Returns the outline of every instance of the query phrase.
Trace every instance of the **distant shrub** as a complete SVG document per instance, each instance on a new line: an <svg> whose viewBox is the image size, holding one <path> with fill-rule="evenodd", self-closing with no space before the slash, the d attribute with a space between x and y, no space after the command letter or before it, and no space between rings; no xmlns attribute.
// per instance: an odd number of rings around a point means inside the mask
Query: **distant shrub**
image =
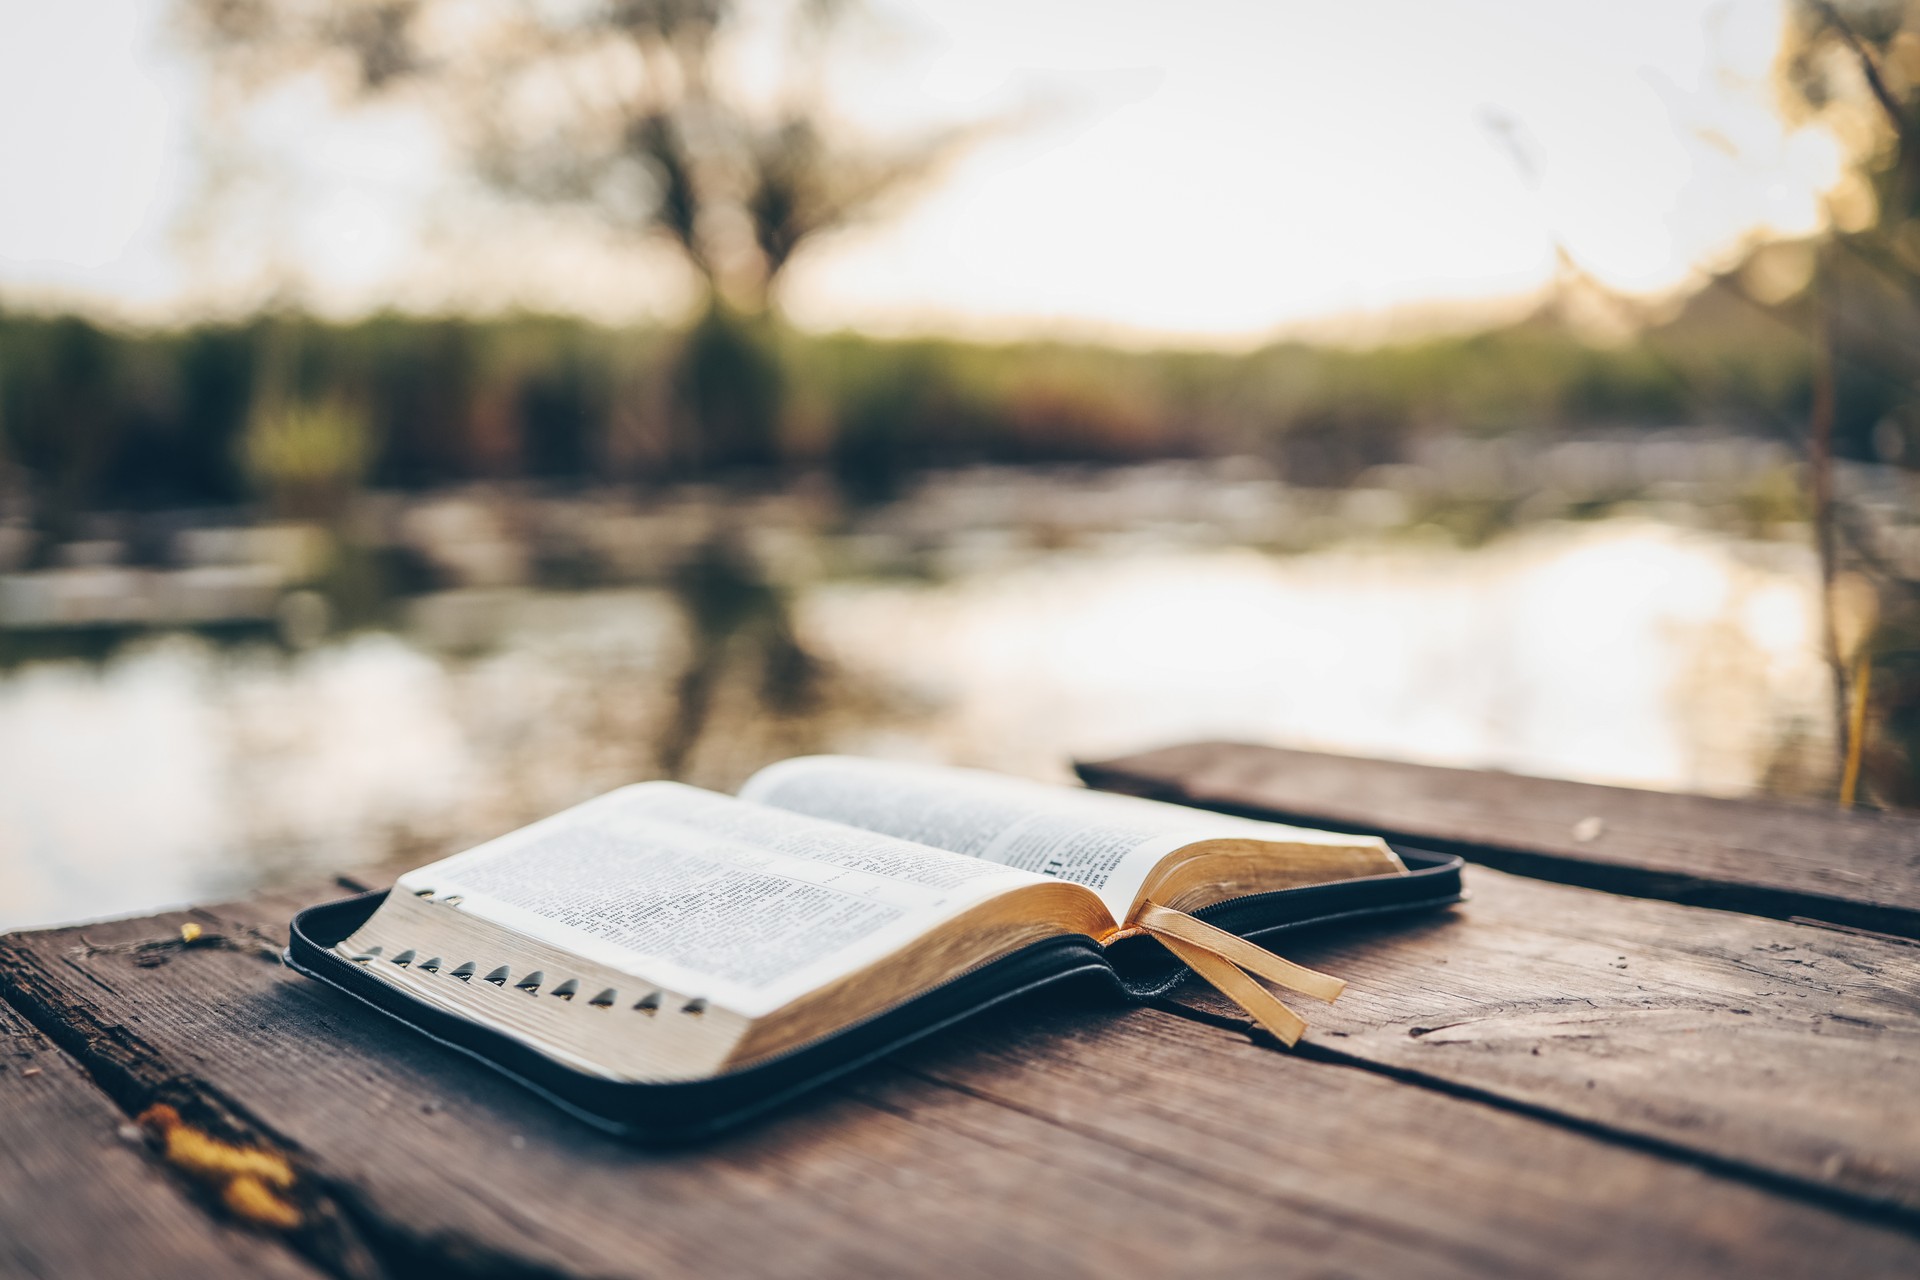
<svg viewBox="0 0 1920 1280"><path fill-rule="evenodd" d="M1710 290L1673 321L1623 345L1593 346L1550 321L1361 350L1281 343L1244 353L1128 350L1062 343L986 343L811 334L717 310L686 331L607 328L567 317L427 318L383 314L343 325L287 315L176 330L120 330L77 318L0 314L0 488L24 485L41 524L57 525L88 509L234 502L252 496L311 506L352 485L417 488L476 480L638 482L825 467L853 497L882 500L924 468L999 462L1109 463L1173 456L1264 454L1300 483L1341 484L1429 433L1540 433L1695 422L1779 432L1805 420L1810 370L1803 340L1790 327L1721 305ZM1841 360L1838 450L1864 456L1894 392Z"/></svg>

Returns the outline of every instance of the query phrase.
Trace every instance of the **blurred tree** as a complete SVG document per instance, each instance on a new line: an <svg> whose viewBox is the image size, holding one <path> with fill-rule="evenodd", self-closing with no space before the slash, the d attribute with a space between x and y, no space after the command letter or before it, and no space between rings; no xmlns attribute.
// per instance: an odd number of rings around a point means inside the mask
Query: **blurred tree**
<svg viewBox="0 0 1920 1280"><path fill-rule="evenodd" d="M182 0L191 38L206 53L223 86L245 102L297 76L319 73L350 101L406 96L429 109L480 178L506 196L590 216L610 228L672 244L700 284L704 316L687 334L679 386L688 423L699 430L676 451L698 468L768 462L778 452L779 366L767 323L779 281L793 260L818 238L874 211L886 199L929 173L977 130L957 127L890 145L856 139L835 120L822 83L830 44L851 13L850 0L783 0L752 6L713 0ZM772 47L780 50L777 71L748 76L741 64Z"/></svg>
<svg viewBox="0 0 1920 1280"><path fill-rule="evenodd" d="M1920 71L1920 7L1903 0L1796 0L1779 66L1789 112L1802 119L1817 118L1848 146L1853 158L1852 185L1840 188L1833 211L1837 229L1844 237L1896 233L1920 214ZM1895 260L1910 274L1920 271L1920 245L1905 245Z"/></svg>
<svg viewBox="0 0 1920 1280"><path fill-rule="evenodd" d="M12 322L5 336L12 376L0 383L0 439L6 455L25 472L38 493L38 521L55 540L77 536L80 516L100 505L117 451L126 432L118 394L122 390L117 347L111 335L85 319L62 316L41 327Z"/></svg>
<svg viewBox="0 0 1920 1280"><path fill-rule="evenodd" d="M372 449L365 415L333 388L308 390L303 367L311 363L310 342L300 319L271 315L260 320L254 349L261 359L252 382L252 393L239 442L240 462L255 492L264 496L278 515L309 519L337 518L365 476Z"/></svg>
<svg viewBox="0 0 1920 1280"><path fill-rule="evenodd" d="M1779 66L1782 95L1790 117L1824 124L1848 150L1851 168L1829 199L1830 236L1819 248L1811 283L1814 360L1808 436L1813 510L1824 588L1826 646L1835 671L1835 715L1840 727L1842 803L1851 803L1862 778L1865 793L1890 803L1920 804L1920 685L1906 656L1920 634L1920 591L1875 543L1871 528L1833 492L1833 458L1851 455L1911 466L1920 460L1913 446L1913 425L1920 415L1920 167L1920 5L1906 0L1794 0ZM1876 657L1883 669L1877 688L1872 685Z"/></svg>
<svg viewBox="0 0 1920 1280"><path fill-rule="evenodd" d="M279 513L299 517L333 516L362 478L368 451L364 416L339 400L264 405L249 418L243 441L246 466L258 489L270 496Z"/></svg>

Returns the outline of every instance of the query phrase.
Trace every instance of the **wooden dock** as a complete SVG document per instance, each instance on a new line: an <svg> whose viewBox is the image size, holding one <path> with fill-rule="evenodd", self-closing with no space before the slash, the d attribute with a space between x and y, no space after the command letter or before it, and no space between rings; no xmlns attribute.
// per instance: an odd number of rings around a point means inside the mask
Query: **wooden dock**
<svg viewBox="0 0 1920 1280"><path fill-rule="evenodd" d="M694 1148L649 1152L606 1138L472 1063L393 1026L277 963L287 917L338 886L0 940L0 1275L237 1277L1234 1276L1920 1276L1920 820L1622 790L1247 747L1207 744L1083 766L1096 786L1367 831L1468 855L1471 903L1418 922L1298 935L1277 949L1351 982L1294 1053L1250 1036L1234 1009L1191 987L1159 1006L1128 1010L1041 998L937 1036L739 1133Z"/></svg>

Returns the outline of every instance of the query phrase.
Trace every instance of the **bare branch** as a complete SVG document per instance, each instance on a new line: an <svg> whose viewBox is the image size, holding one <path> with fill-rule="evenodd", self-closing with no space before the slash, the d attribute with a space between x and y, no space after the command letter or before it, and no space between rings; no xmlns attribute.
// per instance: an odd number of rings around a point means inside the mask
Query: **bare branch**
<svg viewBox="0 0 1920 1280"><path fill-rule="evenodd" d="M749 310L763 310L788 263L816 236L848 224L930 172L974 134L953 130L888 148L837 136L824 92L825 40L853 0L794 0L789 81L808 86L769 108L723 82L719 57L736 17L733 0L607 0L595 5L555 6L528 0L487 10L479 22L456 0L182 0L186 29L230 87L248 97L292 76L323 68L353 97L370 98L405 86L438 116L476 175L497 192L521 200L589 211L610 227L662 236L675 245L712 291Z"/></svg>
<svg viewBox="0 0 1920 1280"><path fill-rule="evenodd" d="M1877 58L1869 47L1829 0L1809 0L1810 5L1819 15L1821 19L1848 47L1858 60L1864 79L1897 138L1904 144L1907 130L1899 104L1889 89Z"/></svg>

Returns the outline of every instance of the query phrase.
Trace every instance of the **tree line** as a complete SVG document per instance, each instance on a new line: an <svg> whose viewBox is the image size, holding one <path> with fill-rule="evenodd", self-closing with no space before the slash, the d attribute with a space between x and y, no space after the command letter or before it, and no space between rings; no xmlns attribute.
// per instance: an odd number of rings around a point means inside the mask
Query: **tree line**
<svg viewBox="0 0 1920 1280"><path fill-rule="evenodd" d="M342 324L289 314L163 330L120 329L81 317L0 312L0 467L46 522L91 510L281 501L296 506L362 487L414 489L477 481L646 484L829 471L857 498L883 498L919 469L978 463L1102 463L1242 453L1270 456L1298 483L1343 484L1370 465L1398 460L1420 433L1566 432L1601 427L1710 423L1784 433L1804 418L1812 374L1804 340L1790 328L1718 313L1709 293L1682 319L1620 345L1594 345L1545 317L1491 332L1358 350L1285 343L1249 352L1141 351L1052 343L989 344L826 335L704 318L686 331L613 329L558 317L440 318L381 316ZM1892 392L1843 363L1837 442L1840 454L1869 455Z"/></svg>

